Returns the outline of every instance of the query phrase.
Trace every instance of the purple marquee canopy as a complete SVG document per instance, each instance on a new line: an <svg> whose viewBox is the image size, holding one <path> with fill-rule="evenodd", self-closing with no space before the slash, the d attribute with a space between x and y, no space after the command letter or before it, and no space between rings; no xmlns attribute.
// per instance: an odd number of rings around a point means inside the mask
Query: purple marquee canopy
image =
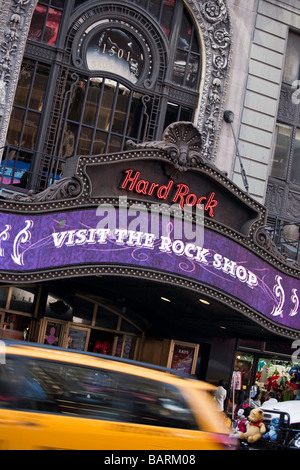
<svg viewBox="0 0 300 470"><path fill-rule="evenodd" d="M300 280L281 272L266 261L242 245L214 231L197 227L191 223L185 228L182 221L176 226L176 218L166 219L161 215L155 219L156 227L149 213L140 213L139 217L128 217L128 213L116 208L113 214L93 209L87 209L41 214L21 214L0 212L0 271L2 275L11 274L22 275L27 273L31 275L43 270L90 265L128 266L152 270L186 278L217 290L236 299L273 322L292 329L300 330L299 294L300 290ZM178 226L183 232L178 237ZM202 237L198 236L202 229Z"/></svg>

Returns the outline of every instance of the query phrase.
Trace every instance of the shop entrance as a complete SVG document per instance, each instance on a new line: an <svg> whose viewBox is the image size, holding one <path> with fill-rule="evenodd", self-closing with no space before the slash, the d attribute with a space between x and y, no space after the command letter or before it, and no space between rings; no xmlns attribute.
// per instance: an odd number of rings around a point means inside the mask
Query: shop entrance
<svg viewBox="0 0 300 470"><path fill-rule="evenodd" d="M245 407L248 403L253 406L262 406L271 397L279 402L293 400L300 400L300 366L292 360L292 351L288 354L280 354L280 350L285 349L287 353L287 345L278 343L278 353L267 353L268 343L262 342L260 352L252 351L237 350L235 354L227 412L234 416L236 408L242 405Z"/></svg>

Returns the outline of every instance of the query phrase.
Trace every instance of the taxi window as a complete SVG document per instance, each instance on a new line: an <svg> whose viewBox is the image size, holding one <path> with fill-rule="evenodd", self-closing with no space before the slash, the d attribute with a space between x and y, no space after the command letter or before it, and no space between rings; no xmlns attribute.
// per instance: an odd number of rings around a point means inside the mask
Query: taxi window
<svg viewBox="0 0 300 470"><path fill-rule="evenodd" d="M13 376L13 371L18 369L19 380L11 385L17 398L12 405L16 408L37 411L45 411L113 421L120 421L148 425L171 427L189 429L198 429L194 416L187 404L179 389L167 383L115 371L81 366L65 363L28 358L15 358L8 358L3 368L11 372ZM0 397L2 383L0 380ZM3 403L0 398L0 408Z"/></svg>

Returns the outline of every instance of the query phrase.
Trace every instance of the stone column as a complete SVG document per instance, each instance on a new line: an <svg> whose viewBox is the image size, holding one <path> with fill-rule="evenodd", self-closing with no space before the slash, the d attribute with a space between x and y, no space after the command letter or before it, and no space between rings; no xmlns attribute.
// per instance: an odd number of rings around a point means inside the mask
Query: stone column
<svg viewBox="0 0 300 470"><path fill-rule="evenodd" d="M0 0L0 99L0 158L2 157L3 149L5 145L6 137L17 84L27 38L33 12L38 0Z"/></svg>

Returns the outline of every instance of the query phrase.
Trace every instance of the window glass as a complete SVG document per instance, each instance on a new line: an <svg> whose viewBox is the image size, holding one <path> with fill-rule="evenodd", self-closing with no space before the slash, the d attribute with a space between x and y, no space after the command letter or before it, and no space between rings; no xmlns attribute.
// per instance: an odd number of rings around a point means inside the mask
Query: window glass
<svg viewBox="0 0 300 470"><path fill-rule="evenodd" d="M192 122L193 120L193 110L189 108L181 107L180 116L179 120L182 121Z"/></svg>
<svg viewBox="0 0 300 470"><path fill-rule="evenodd" d="M78 130L78 125L71 123L67 123L65 129L61 150L61 156L65 158L66 158L73 155L75 151L75 147Z"/></svg>
<svg viewBox="0 0 300 470"><path fill-rule="evenodd" d="M73 90L72 93L71 102L69 108L68 119L73 121L77 121L77 123L80 119L81 113L84 108L84 103L86 87L86 82L83 78L75 85Z"/></svg>
<svg viewBox="0 0 300 470"><path fill-rule="evenodd" d="M88 89L84 111L83 118L83 123L90 125L94 125L95 123L98 108L100 97L101 89L101 85L102 81L91 79Z"/></svg>
<svg viewBox="0 0 300 470"><path fill-rule="evenodd" d="M83 4L87 2L89 0L75 0L74 6L74 10L75 9L79 7Z"/></svg>
<svg viewBox="0 0 300 470"><path fill-rule="evenodd" d="M101 306L99 306L98 309L97 317L96 322L96 326L100 326L104 328L115 329L117 328L118 316L114 313L109 310L108 310Z"/></svg>
<svg viewBox="0 0 300 470"><path fill-rule="evenodd" d="M127 111L127 109L129 101L130 91L126 88L122 86L119 86L118 91L116 104L114 113L114 117L112 125L112 132L114 132L122 134L124 130L124 126L126 121Z"/></svg>
<svg viewBox="0 0 300 470"><path fill-rule="evenodd" d="M178 85L182 85L184 83L185 73L187 65L187 53L182 51L178 50L176 54L174 65L172 81L176 84Z"/></svg>
<svg viewBox="0 0 300 470"><path fill-rule="evenodd" d="M22 129L22 125L24 118L25 114L24 110L17 108L13 108L12 111L10 119L10 123L8 131L7 138L8 143L15 145L19 144Z"/></svg>
<svg viewBox="0 0 300 470"><path fill-rule="evenodd" d="M53 8L49 8L48 16L47 19L45 29L43 36L43 41L50 45L55 45L57 38L58 31L60 23L62 12L57 10Z"/></svg>
<svg viewBox="0 0 300 470"><path fill-rule="evenodd" d="M176 104L172 103L168 103L167 106L166 116L165 118L164 129L166 129L170 123L175 122L179 119L177 119L179 111L179 106Z"/></svg>
<svg viewBox="0 0 300 470"><path fill-rule="evenodd" d="M6 308L6 303L8 292L8 288L4 287L0 288L0 307L4 308L5 306Z"/></svg>
<svg viewBox="0 0 300 470"><path fill-rule="evenodd" d="M72 349L81 350L81 351L85 350L85 346L88 333L88 331L83 329L75 328L69 328L67 348Z"/></svg>
<svg viewBox="0 0 300 470"><path fill-rule="evenodd" d="M27 115L24 127L23 132L22 146L28 149L34 149L36 141L37 134L40 120L40 114L38 113L33 112L29 111Z"/></svg>
<svg viewBox="0 0 300 470"><path fill-rule="evenodd" d="M187 87L193 89L196 87L197 83L199 68L199 60L197 56L193 54L191 54L188 61L186 75L186 83L185 83Z"/></svg>
<svg viewBox="0 0 300 470"><path fill-rule="evenodd" d="M167 106L166 116L164 126L164 130L169 125L174 122L179 121L184 121L191 122L193 119L193 109L192 109L177 105L177 104L169 102Z"/></svg>
<svg viewBox="0 0 300 470"><path fill-rule="evenodd" d="M283 124L278 124L276 130L276 141L271 172L271 176L276 178L285 179L287 174L288 163L289 155L291 140L291 127Z"/></svg>
<svg viewBox="0 0 300 470"><path fill-rule="evenodd" d="M188 88L195 89L197 88L200 76L200 63L199 44L195 32L193 24L186 10L184 9L178 41L177 50L174 64L172 81L176 84L179 85L187 86Z"/></svg>
<svg viewBox="0 0 300 470"><path fill-rule="evenodd" d="M15 287L13 287L12 291L12 295L9 308L12 310L17 310L29 313L33 313L34 307L35 296L37 292L37 288L28 288L24 289Z"/></svg>
<svg viewBox="0 0 300 470"><path fill-rule="evenodd" d="M32 159L32 153L27 152L17 151L12 147L8 146L6 156L6 158L2 160L0 168L1 174L1 182L4 184L12 184L17 185L25 189L29 176L30 163Z"/></svg>
<svg viewBox="0 0 300 470"><path fill-rule="evenodd" d="M88 154L90 154L90 148L93 138L93 129L82 126L81 129L78 144L79 153Z"/></svg>
<svg viewBox="0 0 300 470"><path fill-rule="evenodd" d="M121 323L121 331L135 333L139 333L140 331L131 323L123 319Z"/></svg>
<svg viewBox="0 0 300 470"><path fill-rule="evenodd" d="M81 298L76 296L74 301L73 304L73 315L72 320L74 323L87 324L91 324L94 310L94 305L93 303Z"/></svg>
<svg viewBox="0 0 300 470"><path fill-rule="evenodd" d="M12 358L8 357L6 364L1 365L0 386L6 394L1 403L8 403L13 396L17 408L41 411L49 411L83 417L91 417L104 420L128 422L153 426L162 426L189 429L198 429L195 419L179 390L169 384L106 369L83 367L71 364L27 358L22 359L25 365L21 375L17 357ZM4 375L9 376L9 381L2 380Z"/></svg>
<svg viewBox="0 0 300 470"><path fill-rule="evenodd" d="M25 58L21 67L20 76L10 120L7 136L7 143L9 144L7 148L5 166L5 178L1 181L6 184L18 184L23 188L27 187L29 179L29 172L32 156L32 152L21 151L10 146L19 146L27 149L34 150L41 119L41 117L50 70L50 66L37 62ZM26 172L26 174L21 182L21 178ZM27 110L31 108L32 111Z"/></svg>
<svg viewBox="0 0 300 470"><path fill-rule="evenodd" d="M29 92L33 73L34 73L34 61L24 59L22 64L15 96L14 104L20 106L25 107L27 102Z"/></svg>
<svg viewBox="0 0 300 470"><path fill-rule="evenodd" d="M38 111L42 111L43 104L47 85L50 69L49 67L41 64L39 64L36 71L31 92L30 102L29 103L29 107Z"/></svg>
<svg viewBox="0 0 300 470"><path fill-rule="evenodd" d="M88 347L88 351L99 354L106 355L112 355L113 349L114 338L114 334L109 332L103 331L96 329L91 329Z"/></svg>
<svg viewBox="0 0 300 470"><path fill-rule="evenodd" d="M120 336L117 338L115 354L113 354L117 357L121 357L127 359L133 359L134 357L135 348L136 342L136 337L124 336Z"/></svg>
<svg viewBox="0 0 300 470"><path fill-rule="evenodd" d="M99 115L97 126L99 128L108 130L111 116L112 112L113 103L116 89L117 89L117 83L112 80L106 80L105 82L102 99L101 104L101 109Z"/></svg>
<svg viewBox="0 0 300 470"><path fill-rule="evenodd" d="M38 4L35 9L33 15L29 32L28 37L29 39L40 40L50 45L55 45L62 14L62 11L55 8L49 7L49 9L46 5ZM52 2L53 6L59 5L61 2L56 1Z"/></svg>
<svg viewBox="0 0 300 470"><path fill-rule="evenodd" d="M192 35L192 31L193 27L190 19L188 16L186 11L185 10L182 19L181 27L179 37L178 46L180 49L189 50Z"/></svg>
<svg viewBox="0 0 300 470"><path fill-rule="evenodd" d="M94 139L92 154L96 155L98 154L102 154L105 152L105 148L107 139L107 133L99 131L96 131Z"/></svg>
<svg viewBox="0 0 300 470"><path fill-rule="evenodd" d="M29 317L16 314L12 313L6 313L4 319L3 328L1 332L1 338L20 340L18 341L28 340L29 331L31 322Z"/></svg>
<svg viewBox="0 0 300 470"><path fill-rule="evenodd" d="M41 5L37 5L33 14L33 15L29 32L28 37L30 39L40 40L42 33L44 22L44 20L46 16L47 10L47 6Z"/></svg>
<svg viewBox="0 0 300 470"><path fill-rule="evenodd" d="M137 92L133 93L131 102L130 106L130 110L129 114L126 134L128 137L137 138L139 134L140 125L141 123L143 110L142 97L143 95Z"/></svg>
<svg viewBox="0 0 300 470"><path fill-rule="evenodd" d="M300 185L300 129L298 128L297 127L296 131L294 143L293 156L290 179L291 183Z"/></svg>
<svg viewBox="0 0 300 470"><path fill-rule="evenodd" d="M173 17L174 12L175 0L164 0L163 5L164 3L163 10L161 20L161 25L167 37L169 37L171 32L172 23Z"/></svg>
<svg viewBox="0 0 300 470"><path fill-rule="evenodd" d="M51 0L51 4L53 7L62 8L64 7L65 0Z"/></svg>
<svg viewBox="0 0 300 470"><path fill-rule="evenodd" d="M122 146L123 138L115 135L111 135L107 151L109 153L116 152L120 151Z"/></svg>
<svg viewBox="0 0 300 470"><path fill-rule="evenodd" d="M284 69L283 82L287 83L291 85L295 80L300 80L300 35L290 32L289 34L287 47L286 54L285 64Z"/></svg>

